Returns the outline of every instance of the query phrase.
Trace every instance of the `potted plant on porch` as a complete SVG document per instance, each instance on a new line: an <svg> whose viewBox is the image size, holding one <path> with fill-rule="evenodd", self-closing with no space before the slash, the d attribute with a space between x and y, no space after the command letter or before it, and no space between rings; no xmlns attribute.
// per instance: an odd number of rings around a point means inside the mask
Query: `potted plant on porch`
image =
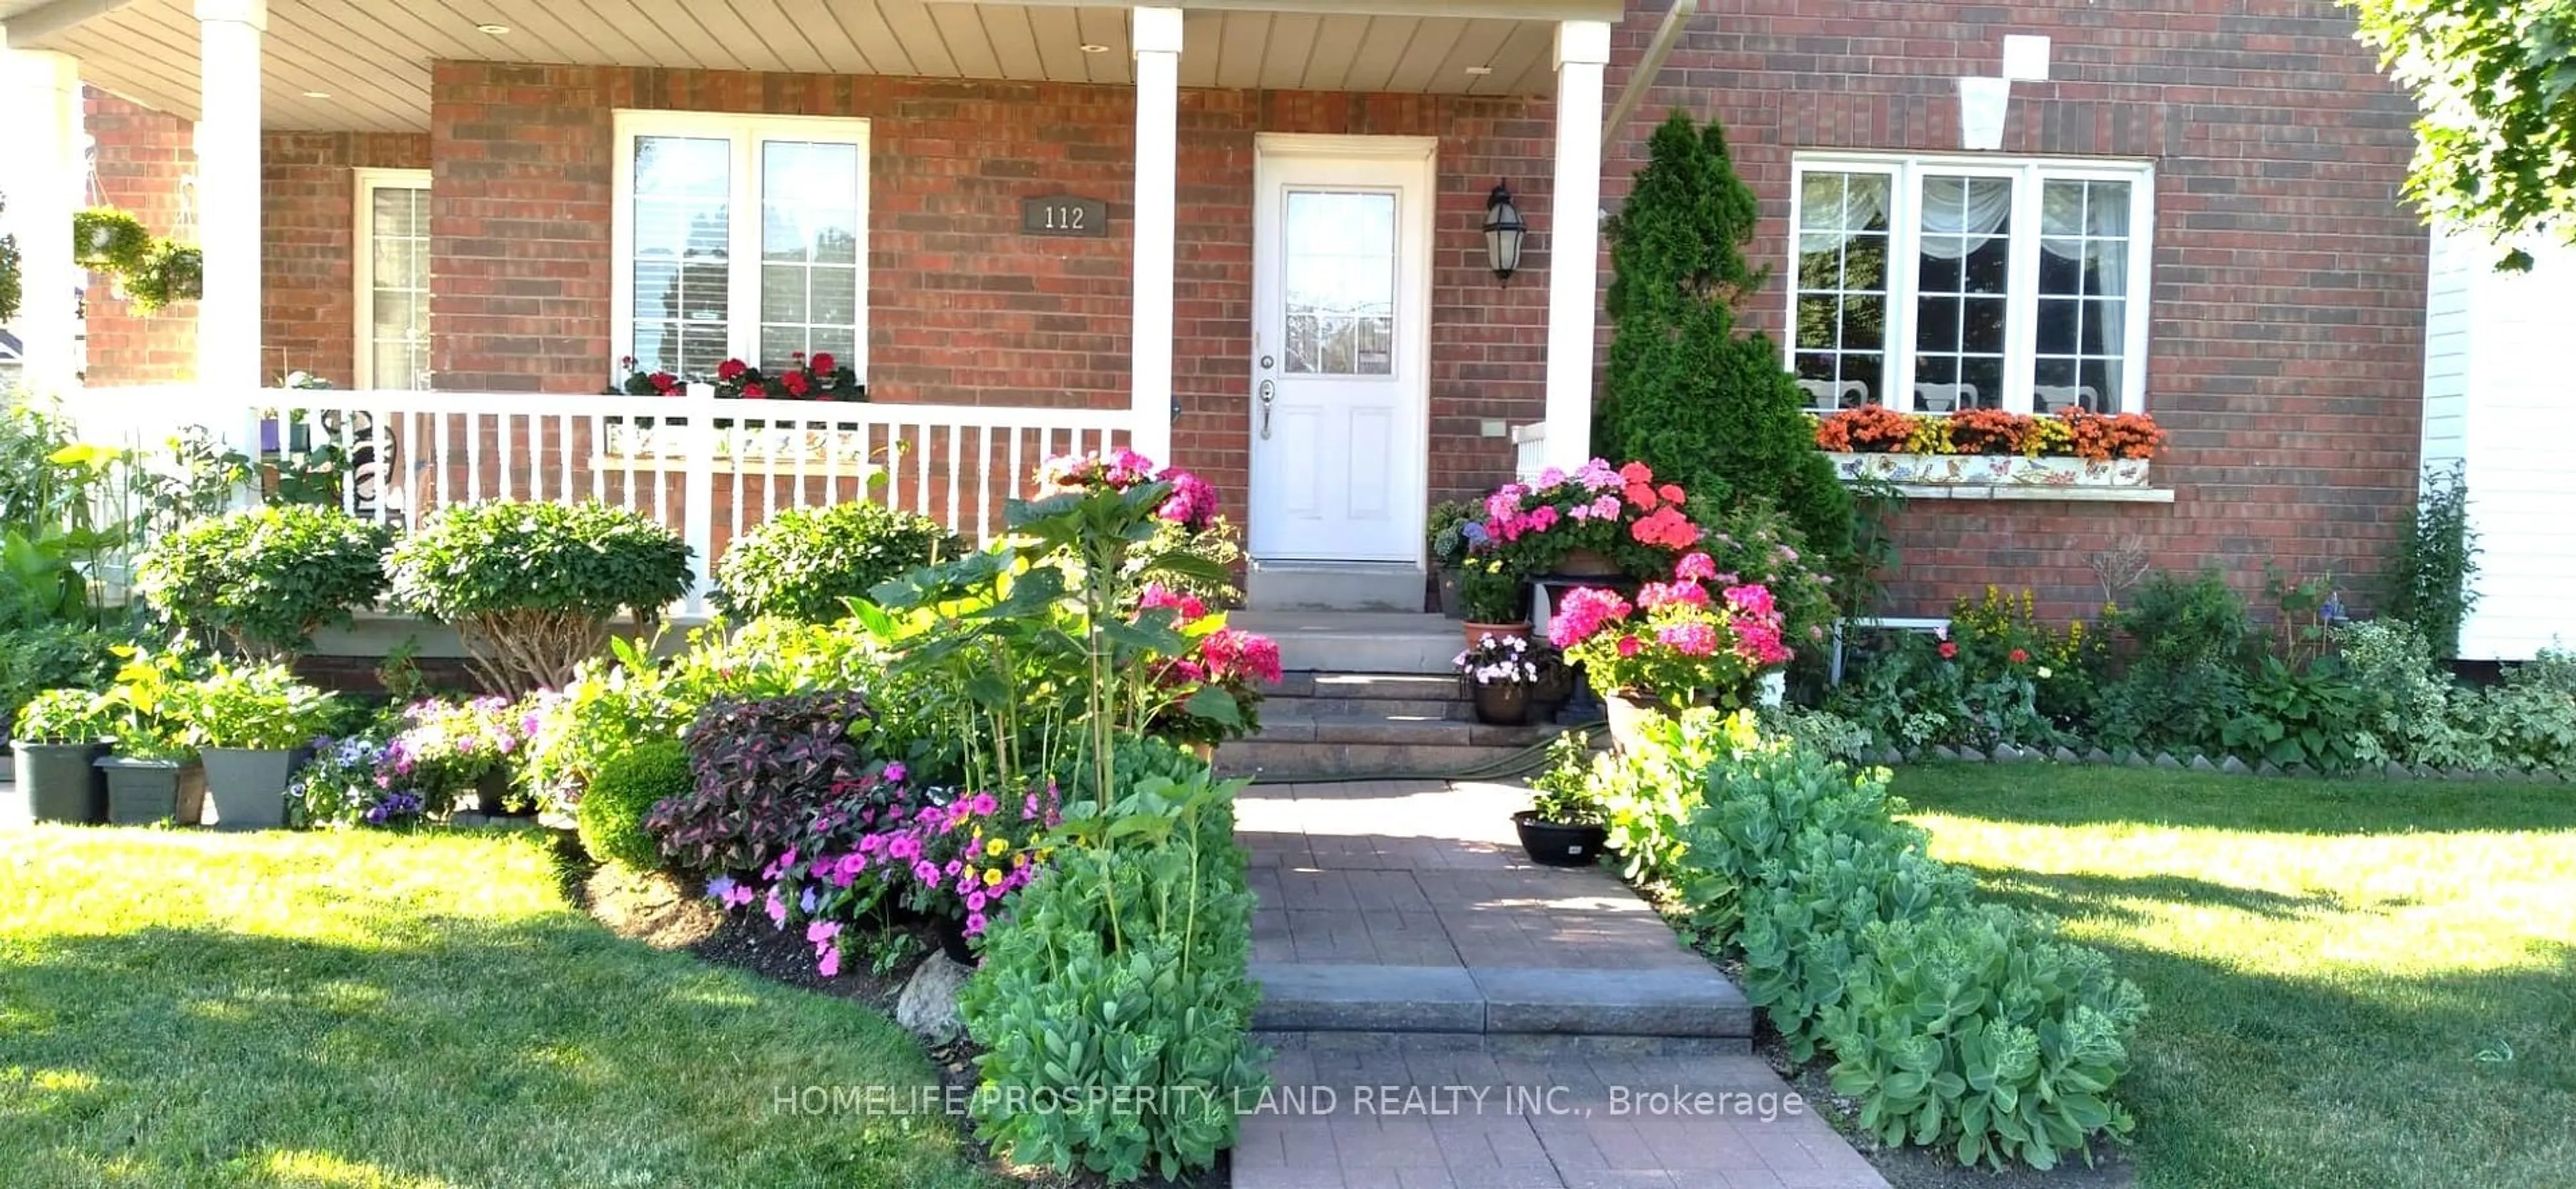
<svg viewBox="0 0 2576 1189"><path fill-rule="evenodd" d="M1479 721L1492 726L1521 726L1527 723L1531 709L1531 690L1540 673L1532 655L1537 650L1526 637L1485 635L1452 662L1470 686L1473 705Z"/></svg>
<svg viewBox="0 0 2576 1189"><path fill-rule="evenodd" d="M177 654L145 655L129 648L119 648L127 658L107 696L117 723L114 754L94 762L105 774L110 824L149 824L170 819L189 827L202 821L205 773L197 754L200 718L193 705L195 691Z"/></svg>
<svg viewBox="0 0 2576 1189"><path fill-rule="evenodd" d="M1793 654L1785 643L1782 618L1767 587L1752 584L1727 585L1714 597L1703 583L1721 580L1707 555L1693 552L1676 564L1673 581L1646 583L1634 603L1611 591L1585 587L1568 594L1550 625L1550 639L1585 670L1593 686L1604 696L1613 743L1625 750L1637 746L1642 717L1696 704L1738 708L1749 704L1759 676L1786 664Z"/></svg>
<svg viewBox="0 0 2576 1189"><path fill-rule="evenodd" d="M1532 630L1527 615L1526 582L1500 558L1471 556L1465 560L1461 575L1461 591L1465 622L1463 628L1465 645L1472 647L1487 636L1523 637Z"/></svg>
<svg viewBox="0 0 2576 1189"><path fill-rule="evenodd" d="M1443 501L1432 506L1427 517L1427 552L1435 572L1438 611L1448 618L1463 619L1466 615L1462 586L1462 569L1470 547L1464 526L1481 512L1478 505L1468 501Z"/></svg>
<svg viewBox="0 0 2576 1189"><path fill-rule="evenodd" d="M65 688L40 692L21 709L12 730L16 775L15 786L30 821L96 823L107 817L104 775L94 764L107 750L114 728L113 710L105 696L86 690Z"/></svg>
<svg viewBox="0 0 2576 1189"><path fill-rule="evenodd" d="M1532 808L1512 815L1516 831L1528 858L1541 865L1582 868L1597 862L1606 849L1608 835L1604 810L1588 782L1590 742L1587 733L1575 732L1560 736L1549 746L1547 772L1532 782Z"/></svg>
<svg viewBox="0 0 2576 1189"><path fill-rule="evenodd" d="M327 724L332 697L295 679L282 665L222 669L196 686L190 709L197 722L206 781L220 825L233 828L272 828L285 824L285 794L294 770L296 749L310 743Z"/></svg>

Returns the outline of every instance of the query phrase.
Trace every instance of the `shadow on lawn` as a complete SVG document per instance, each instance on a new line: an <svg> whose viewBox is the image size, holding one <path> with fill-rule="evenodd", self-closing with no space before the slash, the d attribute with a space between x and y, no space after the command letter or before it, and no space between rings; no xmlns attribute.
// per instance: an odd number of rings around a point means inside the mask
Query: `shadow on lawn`
<svg viewBox="0 0 2576 1189"><path fill-rule="evenodd" d="M2520 966L2404 977L2342 967L2310 979L2249 970L2222 954L2183 954L2097 933L2083 940L2111 955L2118 970L2144 990L2151 1009L2132 1048L2137 1065L2122 1095L2138 1115L2143 1181L2158 1185L2561 1187L2576 1156L2576 1057L2565 1045L2567 1022L2576 1018L2576 943L2527 939ZM2123 898L2219 905L2268 917L2332 914L2341 906L2181 879L2041 875L2012 869L1980 869L1981 896L2075 920L2134 921L2144 917Z"/></svg>
<svg viewBox="0 0 2576 1189"><path fill-rule="evenodd" d="M0 973L0 1068L26 1071L0 1079L0 1179L13 1186L95 1183L111 1165L143 1185L271 1181L282 1158L343 1162L391 1180L423 1179L485 1185L574 1184L620 1168L681 1178L802 1168L851 1175L916 1166L938 1145L910 1119L795 1120L774 1109L779 1087L867 1084L928 1074L907 1041L880 1020L878 1036L844 1003L784 1002L745 976L629 946L567 913L512 921L422 915L374 939L341 943L158 926L112 935L45 938Z"/></svg>
<svg viewBox="0 0 2576 1189"><path fill-rule="evenodd" d="M1901 769L1893 789L1913 811L2032 825L2128 824L2325 835L2576 830L2576 786L2501 781L2275 778L2116 768L1934 764Z"/></svg>

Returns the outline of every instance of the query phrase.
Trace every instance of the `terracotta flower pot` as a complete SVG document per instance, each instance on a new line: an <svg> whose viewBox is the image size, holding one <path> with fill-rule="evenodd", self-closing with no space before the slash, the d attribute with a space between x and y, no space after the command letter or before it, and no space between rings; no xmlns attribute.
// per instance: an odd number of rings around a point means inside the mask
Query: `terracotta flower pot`
<svg viewBox="0 0 2576 1189"><path fill-rule="evenodd" d="M1650 719L1669 717L1671 712L1662 702L1652 696L1625 691L1613 691L1604 696L1607 726L1615 748L1622 752L1632 752L1643 746L1645 726Z"/></svg>
<svg viewBox="0 0 2576 1189"><path fill-rule="evenodd" d="M1477 719L1486 725L1507 726L1523 726L1527 723L1531 706L1529 685L1517 682L1472 683L1472 700Z"/></svg>
<svg viewBox="0 0 2576 1189"><path fill-rule="evenodd" d="M1528 621L1509 623L1481 623L1470 620L1463 624L1463 635L1466 647L1473 649L1483 637L1489 635L1501 638L1529 638L1532 628Z"/></svg>

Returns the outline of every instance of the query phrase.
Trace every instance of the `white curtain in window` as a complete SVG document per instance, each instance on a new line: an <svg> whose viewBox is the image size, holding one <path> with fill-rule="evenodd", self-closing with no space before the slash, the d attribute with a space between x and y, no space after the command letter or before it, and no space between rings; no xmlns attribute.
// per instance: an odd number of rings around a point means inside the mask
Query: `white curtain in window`
<svg viewBox="0 0 2576 1189"><path fill-rule="evenodd" d="M2044 227L2080 227L2085 239L2042 239L2042 247L2053 255L2093 267L2103 296L2121 298L2120 316L2101 319L2102 353L2115 359L2124 356L2127 293L2126 276L2132 246L2129 241L2130 195L2128 182L2094 182L2087 184L2043 185Z"/></svg>
<svg viewBox="0 0 2576 1189"><path fill-rule="evenodd" d="M1887 175L1855 173L1842 175L1841 197L1838 203L1805 202L1800 215L1800 250L1801 254L1836 251L1856 234L1867 230L1886 214L1890 189ZM1815 177L1832 175L1810 174Z"/></svg>
<svg viewBox="0 0 2576 1189"><path fill-rule="evenodd" d="M1938 259L1961 259L1982 249L2010 215L2014 187L2008 179L1929 176L1922 178L1921 254Z"/></svg>

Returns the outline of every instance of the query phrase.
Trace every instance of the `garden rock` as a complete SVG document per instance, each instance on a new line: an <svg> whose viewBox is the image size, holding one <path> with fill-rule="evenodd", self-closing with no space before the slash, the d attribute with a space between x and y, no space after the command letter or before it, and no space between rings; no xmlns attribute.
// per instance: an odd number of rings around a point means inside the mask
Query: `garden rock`
<svg viewBox="0 0 2576 1189"><path fill-rule="evenodd" d="M2218 766L2212 763L2206 755L2195 755L2188 765L2189 769L2196 772L2211 773L2219 770Z"/></svg>
<svg viewBox="0 0 2576 1189"><path fill-rule="evenodd" d="M1958 760L1962 758L1958 751L1946 745L1935 745L1932 750L1934 756L1939 759L1946 760Z"/></svg>
<svg viewBox="0 0 2576 1189"><path fill-rule="evenodd" d="M2061 745L2055 748L2051 754L2054 759L2061 763L2071 764L2080 762L2086 757L2081 757L2069 747Z"/></svg>
<svg viewBox="0 0 2576 1189"><path fill-rule="evenodd" d="M2181 770L2185 766L2170 754L2161 752L2156 754L2152 762L2153 767L2164 770Z"/></svg>
<svg viewBox="0 0 2576 1189"><path fill-rule="evenodd" d="M2385 770L2385 775L2393 779L2414 779L2415 772L2405 764L2399 761L2392 760L2387 763Z"/></svg>
<svg viewBox="0 0 2576 1189"><path fill-rule="evenodd" d="M2112 754L2098 747L2088 749L2083 758L2087 763L2107 765L2119 762Z"/></svg>
<svg viewBox="0 0 2576 1189"><path fill-rule="evenodd" d="M1986 754L1975 747L1963 745L1956 749L1958 758L1971 762L1984 762L1989 758Z"/></svg>
<svg viewBox="0 0 2576 1189"><path fill-rule="evenodd" d="M922 963L902 989L893 1014L898 1025L929 1044L944 1044L963 1034L957 1003L958 994L973 973L973 969L935 953Z"/></svg>
<svg viewBox="0 0 2576 1189"><path fill-rule="evenodd" d="M2220 765L2220 771L2230 774L2241 775L2251 774L2253 770L2246 765L2240 758L2230 755Z"/></svg>
<svg viewBox="0 0 2576 1189"><path fill-rule="evenodd" d="M2263 760L2255 767L2255 774L2268 777L2278 776L2282 774L2282 770L2269 760Z"/></svg>

